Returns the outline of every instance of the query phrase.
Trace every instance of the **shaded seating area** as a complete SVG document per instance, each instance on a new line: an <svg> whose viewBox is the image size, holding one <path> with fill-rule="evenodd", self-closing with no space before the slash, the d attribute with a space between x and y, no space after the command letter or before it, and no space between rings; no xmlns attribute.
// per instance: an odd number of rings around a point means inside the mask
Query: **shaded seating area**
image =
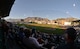
<svg viewBox="0 0 80 49"><path fill-rule="evenodd" d="M59 46L60 44L64 44L65 43L65 38L64 38L64 35L57 35L57 34L47 34L47 33L41 32L36 30L36 29L33 29L34 28L30 29L24 26L19 26L17 24L14 24L14 23L8 22L3 19L0 20L2 22L0 24L1 26L0 26L0 30L1 32L0 33L2 35L1 37L3 38L0 38L3 39L3 42L2 43L4 46L3 46L5 49L33 49L31 48L33 46L29 47L27 46L27 42L26 42L27 40L26 40L27 39L26 36L28 36L28 34L27 33L30 33L31 32L32 33L32 36L31 37L35 38L41 46L42 45L43 49L46 49L47 48L47 49L51 49L52 47L56 47ZM78 40L78 37L75 42L77 42L78 46L80 46L80 41ZM24 31L26 29L28 29L26 30L27 32ZM23 40L24 38L26 41ZM29 32L29 31L31 31ZM28 31L27 30L28 30ZM4 34L3 34L4 33ZM25 34L26 34L26 35Z"/></svg>

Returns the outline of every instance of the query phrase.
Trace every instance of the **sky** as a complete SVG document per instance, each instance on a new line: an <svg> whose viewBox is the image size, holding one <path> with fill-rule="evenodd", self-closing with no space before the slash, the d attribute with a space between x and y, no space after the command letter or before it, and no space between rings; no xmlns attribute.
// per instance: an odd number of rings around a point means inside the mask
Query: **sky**
<svg viewBox="0 0 80 49"><path fill-rule="evenodd" d="M7 19L11 18L18 19L23 19L29 17L39 17L51 19L62 18L71 17L78 18L79 20L80 16L80 0L16 0L12 8L9 16L5 18Z"/></svg>

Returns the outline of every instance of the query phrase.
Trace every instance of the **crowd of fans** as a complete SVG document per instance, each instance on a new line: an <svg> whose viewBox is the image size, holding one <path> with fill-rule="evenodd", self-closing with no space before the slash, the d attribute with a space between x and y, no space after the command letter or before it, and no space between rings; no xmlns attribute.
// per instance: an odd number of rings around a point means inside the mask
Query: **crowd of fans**
<svg viewBox="0 0 80 49"><path fill-rule="evenodd" d="M19 26L10 22L8 22L4 20L0 19L0 33L2 34L0 34L2 38L3 39L0 39L1 42L2 40L2 47L5 49L73 49L71 48L75 49L73 48L78 49L79 49L80 44L79 43L79 42L76 38L77 34L76 36L76 30L73 28L68 28L65 32L65 36L63 35L50 34L39 32L41 31L38 31L34 28L30 29L25 27L26 26ZM74 42L75 40L75 44L76 42L77 44L77 47L75 47L76 44L74 45ZM67 43L69 44L66 44Z"/></svg>

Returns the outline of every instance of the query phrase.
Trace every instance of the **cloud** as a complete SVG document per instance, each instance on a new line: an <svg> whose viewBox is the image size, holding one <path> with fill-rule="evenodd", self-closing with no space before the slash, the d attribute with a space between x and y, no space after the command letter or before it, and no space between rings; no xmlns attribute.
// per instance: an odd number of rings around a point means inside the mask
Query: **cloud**
<svg viewBox="0 0 80 49"><path fill-rule="evenodd" d="M68 10L67 12L66 10L66 14L69 14Z"/></svg>
<svg viewBox="0 0 80 49"><path fill-rule="evenodd" d="M73 6L74 7L77 5L74 3Z"/></svg>
<svg viewBox="0 0 80 49"><path fill-rule="evenodd" d="M22 15L25 16L26 16L26 14Z"/></svg>

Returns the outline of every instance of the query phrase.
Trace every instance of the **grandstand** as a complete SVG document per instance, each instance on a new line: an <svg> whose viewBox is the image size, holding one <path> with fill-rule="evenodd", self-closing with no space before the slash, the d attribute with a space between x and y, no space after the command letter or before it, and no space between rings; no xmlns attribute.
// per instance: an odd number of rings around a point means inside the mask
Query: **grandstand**
<svg viewBox="0 0 80 49"><path fill-rule="evenodd" d="M30 29L24 26L19 26L10 22L8 22L1 18L8 16L9 16L10 11L12 6L14 2L14 0L0 0L0 7L1 5L0 10L0 49L46 49L50 49L54 47L55 47L55 48L61 44L64 44L65 42L65 40L64 35L52 34L43 33L39 31L34 28ZM28 39L29 41L29 38L27 36L30 35L30 37L33 37L31 38L30 39L31 39L35 38L33 39L37 41L33 44L35 44L36 43L42 47L38 47L36 48L36 45L34 48L32 47L28 47L27 43L28 44L29 43L23 41L28 41L24 39ZM80 45L80 40L78 34L77 37L75 41L76 42L79 47ZM30 33L32 34L31 36Z"/></svg>

